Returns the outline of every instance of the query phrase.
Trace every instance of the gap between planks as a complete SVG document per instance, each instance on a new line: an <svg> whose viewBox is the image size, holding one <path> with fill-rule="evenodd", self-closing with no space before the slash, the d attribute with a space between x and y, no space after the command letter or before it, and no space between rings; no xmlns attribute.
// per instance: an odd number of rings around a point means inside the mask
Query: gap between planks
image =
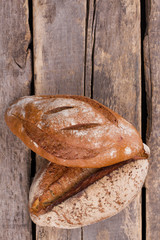
<svg viewBox="0 0 160 240"><path fill-rule="evenodd" d="M28 16L29 28L30 28L31 40L30 44L28 48L30 49L31 53L31 59L32 67L31 65L32 71L32 78L30 88L30 95L34 95L35 94L34 77L34 56L33 39L33 5L32 0L28 0L28 10L29 12ZM31 153L31 175L30 184L31 184L36 172L36 155L32 150ZM36 223L35 225L33 221L32 223L32 240L36 240Z"/></svg>
<svg viewBox="0 0 160 240"><path fill-rule="evenodd" d="M145 35L146 29L146 5L145 0L141 0L141 40L141 89L142 95L141 102L141 116L142 114L141 121L141 129L142 139L144 143L146 143L146 139L147 123L147 103L145 87L145 82L144 63L144 52L143 43ZM142 195L141 199L142 203L141 209L142 221L142 239L145 240L146 240L146 190L145 183L142 189Z"/></svg>

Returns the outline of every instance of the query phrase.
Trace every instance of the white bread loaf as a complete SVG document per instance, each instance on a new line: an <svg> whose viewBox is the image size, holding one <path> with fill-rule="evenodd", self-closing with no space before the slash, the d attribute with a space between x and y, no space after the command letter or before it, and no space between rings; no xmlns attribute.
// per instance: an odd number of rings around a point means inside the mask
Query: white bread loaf
<svg viewBox="0 0 160 240"><path fill-rule="evenodd" d="M147 159L142 160L138 160L127 163L91 185L84 190L60 204L56 206L51 210L44 214L37 216L35 214L31 214L32 220L37 224L41 226L46 226L70 229L80 227L98 222L99 221L110 217L118 213L130 203L134 198L138 194L142 187L147 174L149 164ZM43 179L45 172L45 168L44 171L36 178L31 187L29 200L30 208L34 198L36 194L41 195L40 183ZM149 153L149 149L145 144L145 149L148 155Z"/></svg>

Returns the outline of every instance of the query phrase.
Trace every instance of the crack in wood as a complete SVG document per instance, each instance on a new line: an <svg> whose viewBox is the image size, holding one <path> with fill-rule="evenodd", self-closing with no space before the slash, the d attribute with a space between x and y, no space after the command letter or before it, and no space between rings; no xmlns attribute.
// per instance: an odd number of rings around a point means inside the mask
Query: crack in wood
<svg viewBox="0 0 160 240"><path fill-rule="evenodd" d="M27 51L30 51L31 53L31 61L32 67L31 65L32 71L32 78L30 86L30 95L34 95L35 94L34 79L34 60L33 43L33 4L32 0L28 0L28 21L30 30L31 38L30 43L29 43ZM31 178L30 180L31 182L34 177L36 172L36 155L32 150L31 153ZM33 221L31 225L32 227L32 240L36 240L36 223L35 225Z"/></svg>
<svg viewBox="0 0 160 240"><path fill-rule="evenodd" d="M24 70L26 66L28 55L29 57L30 52L29 45L26 51L23 51L23 48L21 52L21 50L16 53L14 57L13 55L13 59L15 63L18 67L19 68L22 70Z"/></svg>
<svg viewBox="0 0 160 240"><path fill-rule="evenodd" d="M94 0L93 7L93 14L92 27L92 34L94 30L95 17L96 13L96 0Z"/></svg>
<svg viewBox="0 0 160 240"><path fill-rule="evenodd" d="M83 240L83 228L81 226L81 240Z"/></svg>
<svg viewBox="0 0 160 240"><path fill-rule="evenodd" d="M30 95L34 95L35 94L34 79L34 56L33 41L33 4L32 0L28 0L28 10L29 8L28 21L30 30L31 38L30 45L29 43L28 49L30 49L31 53L32 73L32 78L30 88Z"/></svg>
<svg viewBox="0 0 160 240"><path fill-rule="evenodd" d="M144 71L144 78L145 80L143 84L145 86L143 86L145 94L146 100L146 112L147 118L146 116L147 121L145 126L145 130L143 130L145 133L145 141L149 140L151 134L152 128L152 100L151 102L152 96L152 83L151 78L152 72L150 52L150 42L149 35L146 35L144 39L144 51L143 55L144 61L143 59ZM147 29L147 26L146 27Z"/></svg>
<svg viewBox="0 0 160 240"><path fill-rule="evenodd" d="M96 7L96 0L94 0L94 9L93 13L92 28L93 39L92 50L92 66L91 81L91 98L93 98L94 82L94 57L95 49L96 33L97 20Z"/></svg>
<svg viewBox="0 0 160 240"><path fill-rule="evenodd" d="M89 10L90 0L86 0L86 14L85 29L85 47L84 62L84 95L85 97L86 89L86 71L87 55L87 44L88 40L87 42L88 36L88 28L89 14Z"/></svg>
<svg viewBox="0 0 160 240"><path fill-rule="evenodd" d="M24 69L26 64L26 59L25 61L25 65L23 66L19 63L18 62L14 56L13 59L15 63L20 69Z"/></svg>
<svg viewBox="0 0 160 240"><path fill-rule="evenodd" d="M143 44L144 43L145 35L147 31L146 12L147 11L146 6L146 2L145 0L141 0L141 81L142 103L141 112L142 116L141 120L141 124L142 138L144 143L146 143L147 122L148 110L148 106L146 92L146 88L145 69L145 59L144 61L145 55L144 48L145 48ZM144 185L141 192L142 207L141 205L142 224L142 239L146 240L146 189Z"/></svg>
<svg viewBox="0 0 160 240"><path fill-rule="evenodd" d="M144 52L143 43L146 31L146 24L145 7L145 0L141 1L141 64L141 79L142 97L142 130L142 138L144 143L146 143L146 138L147 120L147 104L145 88L146 86L145 76L144 67Z"/></svg>

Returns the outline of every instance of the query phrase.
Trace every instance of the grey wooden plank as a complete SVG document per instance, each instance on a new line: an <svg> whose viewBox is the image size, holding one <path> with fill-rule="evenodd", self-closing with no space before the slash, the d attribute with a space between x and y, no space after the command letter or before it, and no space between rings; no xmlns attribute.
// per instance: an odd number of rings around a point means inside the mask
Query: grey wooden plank
<svg viewBox="0 0 160 240"><path fill-rule="evenodd" d="M33 28L34 44L35 88L35 94L67 94L84 95L84 77L85 33L85 14L86 2L75 0L76 1L68 0L64 1L60 0L40 0L42 1L35 0L33 6L33 20L34 24ZM68 240L81 240L81 229L69 230L65 230L53 228L37 227L37 240L61 240L59 239ZM40 167L41 158L37 157L37 165Z"/></svg>
<svg viewBox="0 0 160 240"><path fill-rule="evenodd" d="M116 111L136 126L139 131L141 130L141 80L140 29L140 2L127 0L123 1L101 1L93 0L89 2L88 9L87 42L86 67L86 79L85 94L95 99ZM83 239L87 240L102 239L132 239L137 240L141 239L141 209L140 194L129 206L116 216L88 227L85 227L83 231Z"/></svg>
<svg viewBox="0 0 160 240"><path fill-rule="evenodd" d="M30 152L21 141L10 132L4 121L4 113L8 106L15 100L21 96L28 95L30 94L31 71L31 59L28 47L30 40L30 34L28 20L28 3L26 0L14 1L9 0L0 2L0 60L0 138L0 204L1 208L0 219L0 239L15 240L20 240L22 239L27 240L32 239L31 226L28 209L28 198L30 179Z"/></svg>
<svg viewBox="0 0 160 240"><path fill-rule="evenodd" d="M141 60L140 15L140 4L138 0L136 1L109 1L107 4L105 0L99 1L90 1L88 25L87 60L86 69L86 95L91 97L91 91L94 98L116 111L135 125L140 132L141 122Z"/></svg>
<svg viewBox="0 0 160 240"><path fill-rule="evenodd" d="M84 63L83 65L84 57L85 31L84 27L85 21L85 8L86 6L85 1L75 1L69 0L65 1L61 0L42 0L40 1L36 0L33 5L34 27L34 53L35 57L34 61L35 69L35 78L36 94L40 94L43 90L43 94L78 94L83 95L84 81Z"/></svg>
<svg viewBox="0 0 160 240"><path fill-rule="evenodd" d="M40 239L55 240L77 240L81 239L81 229L65 230L67 229L59 229L52 227L54 228L44 227L38 227L37 232L37 237L35 238L42 240Z"/></svg>
<svg viewBox="0 0 160 240"><path fill-rule="evenodd" d="M149 173L147 177L146 184L146 240L155 239L160 239L160 203L159 205L160 197L160 180L159 176L160 164L160 67L159 69L160 63L160 1L146 1L146 6L147 28L146 35L144 41L144 60L145 74L146 86L148 114L147 131L147 143L151 150L150 164Z"/></svg>

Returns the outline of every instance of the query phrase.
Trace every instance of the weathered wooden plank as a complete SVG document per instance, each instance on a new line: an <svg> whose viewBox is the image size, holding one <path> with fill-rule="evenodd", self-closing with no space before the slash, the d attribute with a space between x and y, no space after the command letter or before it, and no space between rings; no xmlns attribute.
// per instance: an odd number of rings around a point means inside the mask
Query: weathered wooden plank
<svg viewBox="0 0 160 240"><path fill-rule="evenodd" d="M69 94L84 95L84 78L85 34L85 14L86 2L75 0L76 1L68 0L64 1L60 0L35 0L33 7L33 20L34 24L33 28L34 42L34 55L35 77L35 94ZM72 230L66 230L51 228L37 227L37 239L50 240L56 240L60 239L67 240L81 240L81 229ZM37 165L40 166L40 159L37 157Z"/></svg>
<svg viewBox="0 0 160 240"><path fill-rule="evenodd" d="M31 61L30 54L28 50L28 46L30 41L30 34L28 20L28 4L27 0L13 1L9 0L0 2L0 60L0 137L0 204L1 208L0 215L0 239L15 240L20 240L22 239L27 240L32 239L31 232L31 223L28 210L28 198L30 179L30 152L21 141L10 132L4 121L4 114L7 107L15 100L21 96L30 94L31 70Z"/></svg>
<svg viewBox="0 0 160 240"><path fill-rule="evenodd" d="M34 19L34 39L35 71L35 78L36 94L40 94L43 90L43 94L55 93L58 94L62 93L65 94L83 94L84 82L84 67L83 63L84 57L85 31L84 27L85 21L85 1L75 1L69 0L65 1L61 0L36 0L33 5Z"/></svg>
<svg viewBox="0 0 160 240"><path fill-rule="evenodd" d="M42 240L42 239L45 240L43 239L52 240L80 240L81 238L81 229L65 230L67 229L59 229L52 227L54 228L44 227L38 227L37 232L37 237L35 238Z"/></svg>
<svg viewBox="0 0 160 240"><path fill-rule="evenodd" d="M160 180L159 176L160 164L160 96L159 92L160 88L160 29L160 2L156 0L157 1L146 1L146 5L147 29L146 35L144 41L144 60L145 74L146 86L148 114L147 133L147 143L151 150L150 164L149 173L147 177L146 184L146 240L155 239L160 239L160 203L159 205L160 197Z"/></svg>
<svg viewBox="0 0 160 240"><path fill-rule="evenodd" d="M86 65L86 79L85 94L108 106L112 109L116 111L136 126L136 127L140 132L141 126L141 82L140 29L140 1L134 1L124 0L119 1L91 0L88 5L87 26L87 42ZM98 239L141 239L141 213L140 196L138 196L126 209L119 214L109 219L91 226L83 228L83 237L85 240Z"/></svg>
<svg viewBox="0 0 160 240"><path fill-rule="evenodd" d="M140 132L141 118L141 72L141 57L140 53L141 49L140 40L141 42L140 33L140 4L138 0L134 1L123 0L119 1L110 1L107 3L103 0L102 1L92 0L89 7L88 32L88 39L87 43L88 47L87 51L86 78L86 95L90 97L92 92L93 97L118 112L135 125Z"/></svg>

